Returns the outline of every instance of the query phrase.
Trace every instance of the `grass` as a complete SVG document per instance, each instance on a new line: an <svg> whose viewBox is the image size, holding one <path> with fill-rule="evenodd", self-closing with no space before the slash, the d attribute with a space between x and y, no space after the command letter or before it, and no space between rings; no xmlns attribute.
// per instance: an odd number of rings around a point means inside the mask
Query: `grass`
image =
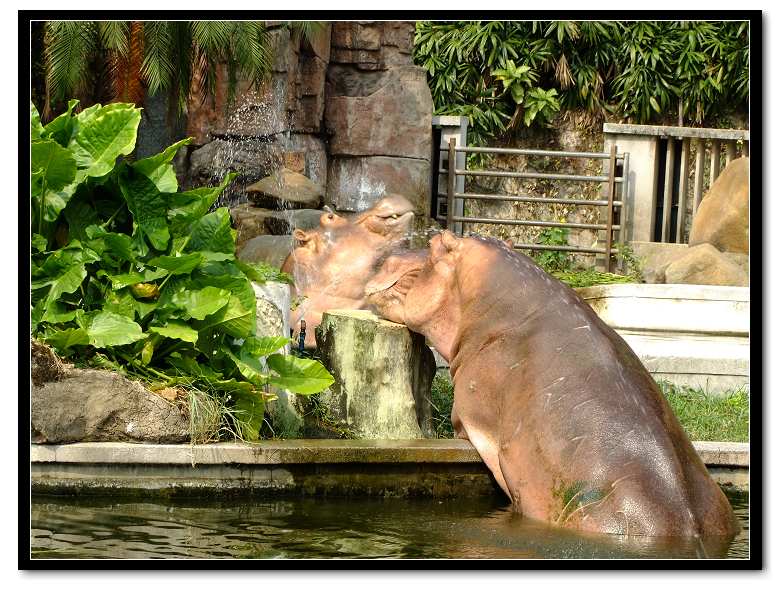
<svg viewBox="0 0 780 590"><path fill-rule="evenodd" d="M749 390L740 388L727 390L720 394L701 388L696 389L686 386L679 387L667 381L659 381L659 385L691 440L702 441L749 442ZM434 421L438 438L453 438L453 430L450 418L453 400L453 385L447 378L437 374L434 379L432 387L432 394L434 410Z"/></svg>

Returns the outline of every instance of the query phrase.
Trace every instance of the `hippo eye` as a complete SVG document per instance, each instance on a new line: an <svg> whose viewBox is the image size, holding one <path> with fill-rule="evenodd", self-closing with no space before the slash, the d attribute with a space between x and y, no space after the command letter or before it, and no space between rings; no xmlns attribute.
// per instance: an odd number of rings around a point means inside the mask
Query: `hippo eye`
<svg viewBox="0 0 780 590"><path fill-rule="evenodd" d="M331 221L334 217L334 213L333 215L332 213L328 215L328 219L331 219Z"/></svg>
<svg viewBox="0 0 780 590"><path fill-rule="evenodd" d="M397 214L393 214L390 216L394 219L397 219L398 217L398 215Z"/></svg>

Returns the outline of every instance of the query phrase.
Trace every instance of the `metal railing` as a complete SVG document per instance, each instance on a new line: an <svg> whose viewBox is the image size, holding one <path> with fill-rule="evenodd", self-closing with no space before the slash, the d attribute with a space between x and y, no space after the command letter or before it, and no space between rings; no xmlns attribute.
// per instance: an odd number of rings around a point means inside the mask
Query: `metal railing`
<svg viewBox="0 0 780 590"><path fill-rule="evenodd" d="M616 184L621 184L627 176L629 157L628 153L618 155L616 146L612 146L609 154L594 153L469 147L457 146L454 137L449 141L447 161L444 168L439 169L437 173L447 175L447 194L437 193L436 197L446 197L446 216L437 215L436 220L446 222L446 228L454 232L456 223L461 222L488 224L583 229L605 232L604 247L557 246L534 244L514 244L515 249L566 251L584 253L605 254L605 272L610 272L612 254L618 254L619 250L614 247L613 232L618 232L617 242L624 242L625 212L622 201L616 199ZM606 187L606 197L600 200L542 197L515 195L494 195L460 192L455 189L458 176L477 176L588 182L603 183ZM606 208L602 217L603 223L583 223L473 217L455 214L455 199L467 199L479 201L508 201L534 203L549 203ZM535 172L511 172L459 169L454 164L458 153L476 153L599 159L607 160L606 174L596 175L554 174ZM622 173L618 176L618 162L622 162Z"/></svg>
<svg viewBox="0 0 780 590"><path fill-rule="evenodd" d="M655 162L649 165L655 170L655 180L648 174L639 182L634 183L634 190L645 192L655 190L655 194L634 196L634 214L640 214L653 221L648 236L639 238L665 243L686 243L686 229L692 227L697 211L703 197L719 176L723 168L736 158L749 155L749 131L645 125L623 125L604 123L605 142L610 143L610 136L619 136L624 148L635 151L626 139L631 138L633 144L640 141L655 142L658 146L657 150L639 149L638 154L654 154ZM642 162L635 160L635 169L645 169Z"/></svg>

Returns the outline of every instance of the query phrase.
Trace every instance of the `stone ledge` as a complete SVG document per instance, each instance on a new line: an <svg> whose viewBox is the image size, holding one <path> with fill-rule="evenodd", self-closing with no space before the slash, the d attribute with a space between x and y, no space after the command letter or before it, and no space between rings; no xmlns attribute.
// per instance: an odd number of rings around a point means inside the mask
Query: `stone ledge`
<svg viewBox="0 0 780 590"><path fill-rule="evenodd" d="M76 443L55 445L31 444L31 463L157 464L176 465L271 465L294 464L367 463L482 463L478 453L468 441L461 439L417 440L310 440L262 441L255 443L221 443L202 445L160 445L125 443ZM726 466L749 467L749 443L710 442L694 441L693 446L708 466Z"/></svg>

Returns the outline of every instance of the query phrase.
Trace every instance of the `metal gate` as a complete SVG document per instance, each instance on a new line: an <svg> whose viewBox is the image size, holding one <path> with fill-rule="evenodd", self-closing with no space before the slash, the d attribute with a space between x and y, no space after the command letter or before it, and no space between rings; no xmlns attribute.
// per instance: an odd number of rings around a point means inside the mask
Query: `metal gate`
<svg viewBox="0 0 780 590"><path fill-rule="evenodd" d="M623 183L628 176L629 153L618 155L616 146L612 146L609 154L593 153L470 147L456 145L456 141L453 137L447 146L448 155L438 173L447 177L446 193L435 192L434 198L446 197L446 215L437 215L435 220L447 223L446 228L456 233L456 225L463 222L491 224L590 229L605 233L604 247L557 246L533 244L515 244L515 249L568 251L586 253L601 253L605 255L605 272L611 272L611 255L620 253L613 244L624 242L625 210L624 203L616 198L616 185ZM606 188L604 199L597 200L505 195L489 195L456 191L456 183L459 176L515 177L527 179L564 180L603 183ZM579 206L591 206L604 208L601 217L602 223L594 224L531 220L484 218L456 215L455 199L464 199L490 201L515 201L522 202L568 204ZM478 170L459 169L455 164L457 153L510 154L528 156L545 156L600 159L605 161L601 175L578 175L531 172L510 172ZM612 238L617 231L617 239Z"/></svg>

